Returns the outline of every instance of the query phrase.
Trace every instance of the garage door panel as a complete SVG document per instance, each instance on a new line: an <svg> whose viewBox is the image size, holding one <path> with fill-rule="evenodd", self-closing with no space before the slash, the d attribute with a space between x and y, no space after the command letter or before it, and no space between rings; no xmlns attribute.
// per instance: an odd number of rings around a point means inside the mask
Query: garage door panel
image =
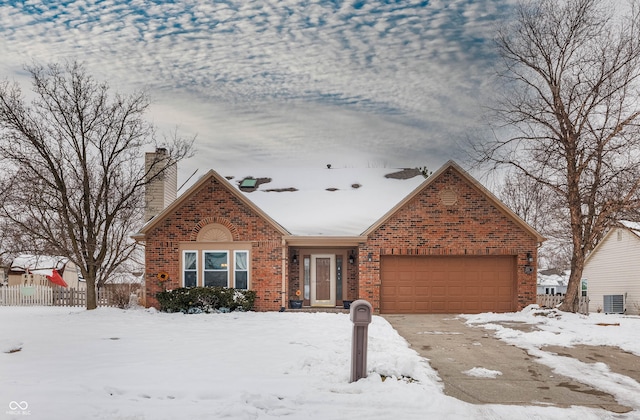
<svg viewBox="0 0 640 420"><path fill-rule="evenodd" d="M511 298L512 294L512 289L507 287L499 287L498 290L498 294L500 297L507 298Z"/></svg>
<svg viewBox="0 0 640 420"><path fill-rule="evenodd" d="M448 278L448 273L445 271L435 271L428 273L430 274L429 278L433 281L446 281Z"/></svg>
<svg viewBox="0 0 640 420"><path fill-rule="evenodd" d="M414 306L413 310L418 313L428 313L431 311L431 307L429 303L427 302L416 302L415 306Z"/></svg>
<svg viewBox="0 0 640 420"><path fill-rule="evenodd" d="M432 295L434 298L438 298L446 296L446 287L442 286L436 286L432 287Z"/></svg>
<svg viewBox="0 0 640 420"><path fill-rule="evenodd" d="M396 295L396 287L394 286L381 286L381 295L386 296Z"/></svg>
<svg viewBox="0 0 640 420"><path fill-rule="evenodd" d="M476 313L488 311L505 312L515 310L515 256L450 257L428 256L383 256L381 268L381 313Z"/></svg>
<svg viewBox="0 0 640 420"><path fill-rule="evenodd" d="M465 289L465 295L468 296L477 296L480 294L481 288L482 287L477 286L473 285L475 286L466 286Z"/></svg>
<svg viewBox="0 0 640 420"><path fill-rule="evenodd" d="M414 293L414 288L410 286L400 286L397 288L397 292L399 296L412 296Z"/></svg>
<svg viewBox="0 0 640 420"><path fill-rule="evenodd" d="M413 272L405 271L401 271L403 272L399 272L398 275L400 281L413 281L414 277L414 276Z"/></svg>
<svg viewBox="0 0 640 420"><path fill-rule="evenodd" d="M430 295L429 291L429 287L423 286L417 286L414 288L415 296L418 297L426 297Z"/></svg>

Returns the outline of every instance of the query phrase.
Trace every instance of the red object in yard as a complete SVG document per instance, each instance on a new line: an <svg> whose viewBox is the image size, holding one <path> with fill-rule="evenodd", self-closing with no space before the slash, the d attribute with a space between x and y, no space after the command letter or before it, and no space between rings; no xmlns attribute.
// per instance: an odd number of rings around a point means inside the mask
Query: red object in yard
<svg viewBox="0 0 640 420"><path fill-rule="evenodd" d="M64 287L68 287L67 283L64 280L60 275L57 270L54 269L52 272L52 275L47 275L46 278L53 283Z"/></svg>

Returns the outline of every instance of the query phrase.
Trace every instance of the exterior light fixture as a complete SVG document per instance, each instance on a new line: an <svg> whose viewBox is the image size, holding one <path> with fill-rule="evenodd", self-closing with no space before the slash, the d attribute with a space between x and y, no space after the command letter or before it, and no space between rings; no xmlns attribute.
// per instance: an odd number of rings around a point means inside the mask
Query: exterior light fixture
<svg viewBox="0 0 640 420"><path fill-rule="evenodd" d="M355 260L354 252L352 250L349 255L348 260L349 264L353 264Z"/></svg>
<svg viewBox="0 0 640 420"><path fill-rule="evenodd" d="M292 257L292 263L297 264L298 262L298 256L296 252L294 251L293 250Z"/></svg>
<svg viewBox="0 0 640 420"><path fill-rule="evenodd" d="M374 253L370 252L368 254L368 262L372 262L373 260L373 254Z"/></svg>
<svg viewBox="0 0 640 420"><path fill-rule="evenodd" d="M525 275L526 274L531 274L534 272L534 268L530 265L533 263L533 256L531 252L527 252L526 255L527 263L524 268Z"/></svg>

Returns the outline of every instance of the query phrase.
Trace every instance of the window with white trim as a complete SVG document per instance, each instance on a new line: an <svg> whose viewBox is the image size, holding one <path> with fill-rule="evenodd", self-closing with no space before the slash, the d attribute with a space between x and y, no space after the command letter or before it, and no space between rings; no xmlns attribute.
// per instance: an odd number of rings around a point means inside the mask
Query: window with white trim
<svg viewBox="0 0 640 420"><path fill-rule="evenodd" d="M197 287L197 258L198 254L197 251L183 251L183 287Z"/></svg>
<svg viewBox="0 0 640 420"><path fill-rule="evenodd" d="M229 253L226 251L203 251L203 286L208 287L229 287L229 263L228 259Z"/></svg>
<svg viewBox="0 0 640 420"><path fill-rule="evenodd" d="M234 287L237 289L248 289L249 285L248 256L248 251L234 251Z"/></svg>

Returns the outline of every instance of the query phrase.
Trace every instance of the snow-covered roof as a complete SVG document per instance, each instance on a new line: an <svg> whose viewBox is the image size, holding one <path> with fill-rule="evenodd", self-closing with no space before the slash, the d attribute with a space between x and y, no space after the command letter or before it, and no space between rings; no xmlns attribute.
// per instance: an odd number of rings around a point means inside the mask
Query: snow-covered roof
<svg viewBox="0 0 640 420"><path fill-rule="evenodd" d="M541 242L545 239L503 204L489 191L453 162L449 161L427 179L416 169L370 168L271 168L263 169L254 167L238 168L216 168L200 178L172 203L143 226L140 232L132 236L139 241L161 220L176 209L192 194L213 178L230 186L234 195L271 223L282 235L315 240L322 237L335 240L339 238L353 240L366 235L380 223L384 221L448 169L454 169L483 193L498 207Z"/></svg>
<svg viewBox="0 0 640 420"><path fill-rule="evenodd" d="M221 169L217 172L229 179L231 183L251 201L292 234L308 236L322 235L331 236L358 236L426 180L417 170L404 177L385 177L390 174L407 173L401 169L377 168L358 169L354 168L277 168L259 169L249 168L242 170L227 170ZM253 190L240 187L242 181L247 178L258 179L269 179L266 183L258 183L257 189Z"/></svg>
<svg viewBox="0 0 640 420"><path fill-rule="evenodd" d="M636 222L626 221L620 221L619 223L625 227L633 231L640 236L640 223Z"/></svg>
<svg viewBox="0 0 640 420"><path fill-rule="evenodd" d="M557 275L548 275L544 276L538 276L538 285L545 286L555 286L566 285L567 283L567 278L563 276Z"/></svg>
<svg viewBox="0 0 640 420"><path fill-rule="evenodd" d="M543 274L538 270L537 284L541 286L564 286L568 285L569 278L570 274L570 271L566 271L561 274Z"/></svg>
<svg viewBox="0 0 640 420"><path fill-rule="evenodd" d="M15 258L12 262L11 267L11 271L30 271L31 273L38 274L39 269L44 274L49 274L52 269L62 270L67 263L69 259L59 256L40 256L27 254L23 254Z"/></svg>

